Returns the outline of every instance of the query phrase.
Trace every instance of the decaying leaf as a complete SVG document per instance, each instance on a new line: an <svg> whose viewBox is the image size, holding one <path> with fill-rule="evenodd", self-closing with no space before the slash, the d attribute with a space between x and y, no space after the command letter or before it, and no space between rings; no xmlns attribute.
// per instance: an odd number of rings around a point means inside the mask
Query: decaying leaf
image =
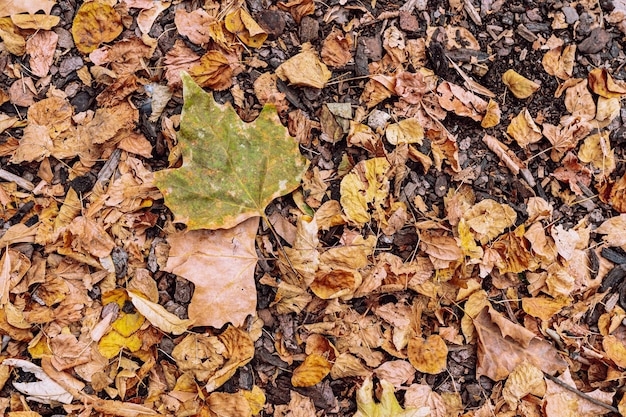
<svg viewBox="0 0 626 417"><path fill-rule="evenodd" d="M218 328L229 322L240 326L249 314L254 314L256 306L256 292L254 280L254 271L257 260L255 248L255 238L258 226L258 217L253 217L230 229L188 231L170 235L167 240L171 247L168 260L164 270L181 276L195 284L195 290L187 313L195 325L212 326Z"/></svg>
<svg viewBox="0 0 626 417"><path fill-rule="evenodd" d="M183 320L169 312L162 306L146 299L140 295L129 290L128 294L135 308L155 326L165 332L177 335L184 333L192 324L192 320Z"/></svg>
<svg viewBox="0 0 626 417"><path fill-rule="evenodd" d="M529 144L538 142L543 136L540 128L536 124L532 117L525 107L517 116L511 120L511 122L507 128L507 133L514 138L519 145L523 148L527 147Z"/></svg>
<svg viewBox="0 0 626 417"><path fill-rule="evenodd" d="M262 215L267 204L277 197L292 192L298 185L309 163L300 155L297 143L290 137L286 128L282 126L273 106L267 104L257 119L249 124L244 123L229 104L221 106L216 103L211 95L206 93L187 75L183 75L185 104L183 108L179 138L183 151L183 164L182 168L165 170L155 173L156 183L164 195L166 203L174 212L177 221L186 223L189 229L210 228L230 228L251 217Z"/></svg>
<svg viewBox="0 0 626 417"><path fill-rule="evenodd" d="M405 119L397 123L390 124L386 129L385 134L388 141L393 145L418 143L422 144L424 136L424 129L417 119L412 118L410 119Z"/></svg>
<svg viewBox="0 0 626 417"><path fill-rule="evenodd" d="M509 69L503 74L502 79L504 83L514 95L516 97L519 99L524 99L529 97L539 89L540 85L524 77L513 70Z"/></svg>
<svg viewBox="0 0 626 417"><path fill-rule="evenodd" d="M547 417L573 416L586 417L590 417L599 416L607 414L609 410L591 402L571 391L548 379L546 381L547 387L544 398L543 406ZM614 393L604 392L599 389L589 392L585 394L607 405L612 404ZM572 378L569 367L557 378L565 384L575 389L576 385Z"/></svg>
<svg viewBox="0 0 626 417"><path fill-rule="evenodd" d="M313 353L307 356L302 364L299 365L293 372L291 380L293 387L307 387L315 385L323 380L323 378L330 373L331 365L329 361L322 355Z"/></svg>
<svg viewBox="0 0 626 417"><path fill-rule="evenodd" d="M569 45L564 48L559 46L548 51L544 56L542 60L542 64L545 71L550 75L554 75L563 80L566 80L572 77L575 59L576 45Z"/></svg>
<svg viewBox="0 0 626 417"><path fill-rule="evenodd" d="M230 32L234 34L246 45L250 47L256 48L260 47L267 38L268 34L258 25L246 10L240 8L225 17L225 28Z"/></svg>
<svg viewBox="0 0 626 417"><path fill-rule="evenodd" d="M349 174L342 179L340 188L341 196L340 202L349 220L361 225L370 221L371 217L369 210L369 205L372 204L375 210L379 209L389 192L389 180L386 175L390 165L386 158L376 158L364 161L356 165Z"/></svg>
<svg viewBox="0 0 626 417"><path fill-rule="evenodd" d="M411 363L418 371L430 374L437 374L445 370L447 365L447 360L448 348L440 335L432 335L425 339L419 337L415 337L409 340L407 351L408 358Z"/></svg>
<svg viewBox="0 0 626 417"><path fill-rule="evenodd" d="M283 80L288 82L293 85L311 87L320 89L324 87L330 78L331 74L326 65L320 61L318 56L311 44L306 43L302 45L302 51L298 54L292 57L280 65L275 72L277 76Z"/></svg>
<svg viewBox="0 0 626 417"><path fill-rule="evenodd" d="M505 400L508 404L511 410L517 410L517 405L519 400L529 394L541 397L545 394L546 389L546 385L542 371L529 362L522 362L513 369L508 378L503 388L502 395Z"/></svg>
<svg viewBox="0 0 626 417"><path fill-rule="evenodd" d="M478 240L483 244L493 239L502 233L509 227L514 226L517 216L516 212L508 205L497 203L495 200L485 199L476 204L464 213L463 217L470 228L475 235L476 240Z"/></svg>
<svg viewBox="0 0 626 417"><path fill-rule="evenodd" d="M331 67L343 67L349 63L352 58L352 37L343 33L340 29L336 28L326 37L323 43L321 53L322 62Z"/></svg>
<svg viewBox="0 0 626 417"><path fill-rule="evenodd" d="M608 72L605 68L594 68L588 75L588 81L590 89L596 94L605 98L620 98L626 95L626 83L622 80L615 80Z"/></svg>
<svg viewBox="0 0 626 417"><path fill-rule="evenodd" d="M112 41L120 35L123 29L121 17L115 9L106 3L97 1L83 3L76 14L72 26L72 33L77 49L84 54L88 54L98 48L101 43Z"/></svg>
<svg viewBox="0 0 626 417"><path fill-rule="evenodd" d="M490 99L487 106L485 113L481 122L481 127L485 128L489 128L497 126L500 123L501 113L500 107L498 103L492 99Z"/></svg>
<svg viewBox="0 0 626 417"><path fill-rule="evenodd" d="M44 372L42 368L26 360L9 358L4 360L2 364L6 366L11 366L19 368L23 371L33 374L39 381L33 382L14 382L13 385L17 390L26 395L28 400L35 401L46 404L53 404L57 402L65 404L70 404L73 400L73 395L60 385L54 381Z"/></svg>
<svg viewBox="0 0 626 417"><path fill-rule="evenodd" d="M608 132L601 132L587 137L579 149L578 156L581 162L590 163L597 169L601 170L603 175L608 175L614 171L616 166L614 151L611 147Z"/></svg>
<svg viewBox="0 0 626 417"><path fill-rule="evenodd" d="M232 86L233 70L231 65L228 59L224 53L218 50L211 50L201 57L200 61L189 69L189 74L200 87L205 87L219 91L224 90Z"/></svg>
<svg viewBox="0 0 626 417"><path fill-rule="evenodd" d="M394 392L394 388L392 384L384 380L379 381L383 391L380 396L380 402L375 401L373 393L373 384L372 379L368 377L357 391L356 397L357 403L357 411L352 417L380 417L384 416L395 417L426 417L430 415L431 411L430 407L422 407L418 408L412 407L407 407L404 409L400 406Z"/></svg>

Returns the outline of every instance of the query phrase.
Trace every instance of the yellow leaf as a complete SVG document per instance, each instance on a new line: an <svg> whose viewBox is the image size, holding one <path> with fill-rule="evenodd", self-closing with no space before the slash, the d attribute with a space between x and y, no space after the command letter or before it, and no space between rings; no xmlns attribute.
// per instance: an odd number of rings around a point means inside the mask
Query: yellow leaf
<svg viewBox="0 0 626 417"><path fill-rule="evenodd" d="M424 136L424 130L418 120L414 118L405 119L397 123L389 125L386 130L386 137L389 143L393 145L418 143L422 145Z"/></svg>
<svg viewBox="0 0 626 417"><path fill-rule="evenodd" d="M430 407L419 407L419 408L408 406L404 410L400 405L395 395L393 384L385 380L380 380L380 385L382 389L380 396L380 402L376 402L373 393L373 383L371 377L367 377L360 388L356 392L357 411L352 417L426 417L432 415Z"/></svg>
<svg viewBox="0 0 626 417"><path fill-rule="evenodd" d="M368 210L368 204L373 204L375 208L380 207L387 196L389 192L389 180L386 175L390 165L386 158L375 158L368 160L359 162L341 181L340 190L340 201L346 215L350 221L362 225L370 221L371 216Z"/></svg>
<svg viewBox="0 0 626 417"><path fill-rule="evenodd" d="M487 105L486 112L481 122L481 127L485 128L489 128L494 127L500 123L501 115L501 111L498 103L492 99L490 99Z"/></svg>
<svg viewBox="0 0 626 417"><path fill-rule="evenodd" d="M20 35L17 28L13 23L11 19L7 17L2 17L4 18L0 18L0 36L6 49L12 54L18 56L22 56L26 51L26 41L24 37Z"/></svg>
<svg viewBox="0 0 626 417"><path fill-rule="evenodd" d="M603 175L609 175L616 167L616 163L613 149L610 146L609 131L595 134L586 138L584 142L580 147L578 155L579 159L583 162L592 164L597 169L602 170Z"/></svg>
<svg viewBox="0 0 626 417"><path fill-rule="evenodd" d="M228 31L234 34L246 45L250 47L256 48L260 47L267 38L268 34L257 24L247 11L243 9L239 9L227 15L225 19L225 26Z"/></svg>
<svg viewBox="0 0 626 417"><path fill-rule="evenodd" d="M621 107L619 98L605 98L600 96L597 101L596 114L595 119L597 123L599 128L603 128L609 125L620 113Z"/></svg>
<svg viewBox="0 0 626 417"><path fill-rule="evenodd" d="M513 137L522 148L525 148L529 144L538 142L542 137L541 129L536 125L532 117L525 107L515 118L513 118L507 129L507 134Z"/></svg>
<svg viewBox="0 0 626 417"><path fill-rule="evenodd" d="M76 14L72 26L72 35L77 48L82 54L89 54L105 42L111 42L120 35L123 29L121 17L117 11L109 5L98 1L83 3Z"/></svg>
<svg viewBox="0 0 626 417"><path fill-rule="evenodd" d="M101 354L108 359L115 357L119 354L122 349L127 349L132 352L134 352L140 349L142 345L141 340L135 333L128 337L125 337L116 331L112 330L101 338L98 344L98 349Z"/></svg>
<svg viewBox="0 0 626 417"><path fill-rule="evenodd" d="M416 337L409 340L407 351L407 355L411 364L420 372L431 374L437 374L445 370L447 365L447 359L448 349L444 341L440 336L435 334L430 336L426 340L420 337Z"/></svg>
<svg viewBox="0 0 626 417"><path fill-rule="evenodd" d="M588 82L592 91L602 97L607 98L620 98L626 94L626 83L622 80L615 80L608 72L605 68L597 68L588 73Z"/></svg>
<svg viewBox="0 0 626 417"><path fill-rule="evenodd" d="M214 336L208 336L200 334L189 334L173 348L172 355L179 369L183 372L192 372L199 381L205 381L217 371L225 362L224 354L227 348Z"/></svg>
<svg viewBox="0 0 626 417"><path fill-rule="evenodd" d="M474 237L464 219L460 219L458 225L458 229L460 241L460 246L462 250L464 255L469 257L473 259L478 259L482 258L483 252L482 248L476 244Z"/></svg>
<svg viewBox="0 0 626 417"><path fill-rule="evenodd" d="M128 294L135 308L156 327L167 333L171 333L175 335L179 335L185 332L191 325L192 321L187 319L183 320L169 312L165 308L158 304L150 301L133 292L129 292Z"/></svg>
<svg viewBox="0 0 626 417"><path fill-rule="evenodd" d="M259 414L263 409L265 405L266 401L266 397L262 389L255 385L254 385L251 390L242 390L242 394L247 400L253 415Z"/></svg>
<svg viewBox="0 0 626 417"><path fill-rule="evenodd" d="M503 74L502 79L504 83L516 97L520 99L524 99L529 97L540 88L540 85L526 78L514 71L515 70L510 69Z"/></svg>
<svg viewBox="0 0 626 417"><path fill-rule="evenodd" d="M306 357L303 363L298 366L294 371L292 375L291 382L294 387L307 387L315 385L320 382L330 373L331 365L327 359L323 356L318 354L311 354Z"/></svg>
<svg viewBox="0 0 626 417"><path fill-rule="evenodd" d="M517 365L509 375L502 392L502 396L512 410L516 409L519 400L529 394L541 397L545 394L546 389L546 385L542 371L532 364L525 361Z"/></svg>

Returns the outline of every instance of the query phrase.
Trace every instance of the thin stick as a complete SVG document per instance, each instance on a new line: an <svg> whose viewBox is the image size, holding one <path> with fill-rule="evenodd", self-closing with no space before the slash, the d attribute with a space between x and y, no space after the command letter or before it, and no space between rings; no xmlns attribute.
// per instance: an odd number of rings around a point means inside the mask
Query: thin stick
<svg viewBox="0 0 626 417"><path fill-rule="evenodd" d="M592 397L569 385L555 377L543 371L545 377L546 377L555 383L569 391L574 393L583 398L598 406L602 407L611 411L615 413L619 413L619 410L611 405L607 404Z"/></svg>
<svg viewBox="0 0 626 417"><path fill-rule="evenodd" d="M35 188L33 183L22 178L5 170L0 168L0 178L10 182L14 182L20 187L28 191L31 191Z"/></svg>

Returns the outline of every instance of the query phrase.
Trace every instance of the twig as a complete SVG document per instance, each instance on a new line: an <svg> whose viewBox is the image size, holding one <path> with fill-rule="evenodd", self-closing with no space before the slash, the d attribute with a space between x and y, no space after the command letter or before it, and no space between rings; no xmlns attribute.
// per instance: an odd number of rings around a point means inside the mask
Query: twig
<svg viewBox="0 0 626 417"><path fill-rule="evenodd" d="M611 411L615 413L619 413L619 410L617 408L598 400L575 388L569 385L557 378L543 371L545 377L546 377L555 383L569 391L574 393L583 398L598 406L602 407Z"/></svg>
<svg viewBox="0 0 626 417"><path fill-rule="evenodd" d="M7 181L14 182L20 187L28 191L31 191L35 188L33 183L22 178L5 170L0 168L0 179L3 179Z"/></svg>
<svg viewBox="0 0 626 417"><path fill-rule="evenodd" d="M531 187L535 187L536 183L530 172L523 162L504 144L496 139L495 137L488 135L484 135L482 139L489 149L497 155L507 168L516 175L520 173L526 181Z"/></svg>

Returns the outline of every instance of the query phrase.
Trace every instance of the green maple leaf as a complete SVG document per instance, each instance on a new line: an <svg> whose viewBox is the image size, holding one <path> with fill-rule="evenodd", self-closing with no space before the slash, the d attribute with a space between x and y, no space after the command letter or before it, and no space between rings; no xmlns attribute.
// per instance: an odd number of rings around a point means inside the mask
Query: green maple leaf
<svg viewBox="0 0 626 417"><path fill-rule="evenodd" d="M308 161L300 154L298 145L281 123L274 106L265 105L257 119L250 123L242 122L230 104L220 105L215 102L212 95L202 90L187 74L182 73L184 102L178 138L182 150L183 164L180 168L163 170L155 173L156 184L165 197L165 202L175 215L175 221L187 224L189 229L206 229L231 228L253 216L262 216L267 205L275 198L289 193L298 187L302 177L308 166Z"/></svg>

